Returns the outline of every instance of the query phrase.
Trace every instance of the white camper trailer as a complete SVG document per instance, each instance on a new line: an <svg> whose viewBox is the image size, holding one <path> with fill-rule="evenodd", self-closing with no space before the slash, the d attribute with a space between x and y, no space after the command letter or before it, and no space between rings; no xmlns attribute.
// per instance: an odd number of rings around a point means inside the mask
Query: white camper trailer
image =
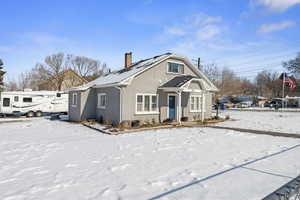
<svg viewBox="0 0 300 200"><path fill-rule="evenodd" d="M28 117L38 116L37 117L41 116L45 113L68 113L68 94L62 92L52 91L28 91L23 91L0 92L0 114L5 115L25 115Z"/></svg>

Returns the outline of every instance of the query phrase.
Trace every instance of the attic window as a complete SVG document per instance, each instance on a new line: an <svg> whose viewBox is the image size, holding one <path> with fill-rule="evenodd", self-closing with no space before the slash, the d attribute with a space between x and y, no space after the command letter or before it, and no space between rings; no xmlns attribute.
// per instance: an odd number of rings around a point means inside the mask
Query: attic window
<svg viewBox="0 0 300 200"><path fill-rule="evenodd" d="M183 72L183 66L182 64L174 63L168 63L168 72L171 73L178 73L182 74Z"/></svg>

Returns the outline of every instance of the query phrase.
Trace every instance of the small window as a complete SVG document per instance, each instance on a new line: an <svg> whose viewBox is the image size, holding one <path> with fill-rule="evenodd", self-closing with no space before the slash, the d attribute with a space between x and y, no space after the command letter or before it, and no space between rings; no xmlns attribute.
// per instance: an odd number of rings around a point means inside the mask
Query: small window
<svg viewBox="0 0 300 200"><path fill-rule="evenodd" d="M56 96L56 97L60 98L61 97L61 93L57 93Z"/></svg>
<svg viewBox="0 0 300 200"><path fill-rule="evenodd" d="M25 97L24 99L23 97L23 102L27 103L31 103L32 102L32 98L29 98Z"/></svg>
<svg viewBox="0 0 300 200"><path fill-rule="evenodd" d="M105 93L99 93L98 96L98 100L97 107L103 109L105 109L107 104L107 97Z"/></svg>
<svg viewBox="0 0 300 200"><path fill-rule="evenodd" d="M182 64L174 63L168 63L168 72L173 73L183 73L183 66Z"/></svg>
<svg viewBox="0 0 300 200"><path fill-rule="evenodd" d="M72 98L72 105L75 106L77 105L77 93L73 93Z"/></svg>
<svg viewBox="0 0 300 200"><path fill-rule="evenodd" d="M137 112L142 112L143 110L143 96L141 95L137 95Z"/></svg>
<svg viewBox="0 0 300 200"><path fill-rule="evenodd" d="M147 113L145 114L152 113L157 113L158 111L158 99L156 94L140 94L136 95L136 113L141 114Z"/></svg>
<svg viewBox="0 0 300 200"><path fill-rule="evenodd" d="M19 101L19 97L18 96L14 96L14 102L18 102Z"/></svg>
<svg viewBox="0 0 300 200"><path fill-rule="evenodd" d="M9 107L10 105L10 98L3 98L3 107Z"/></svg>

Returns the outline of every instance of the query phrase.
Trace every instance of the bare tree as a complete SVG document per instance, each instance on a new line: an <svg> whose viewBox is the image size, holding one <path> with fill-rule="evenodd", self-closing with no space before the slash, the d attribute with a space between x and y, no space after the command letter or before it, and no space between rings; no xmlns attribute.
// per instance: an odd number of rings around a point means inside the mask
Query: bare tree
<svg viewBox="0 0 300 200"><path fill-rule="evenodd" d="M66 56L62 53L57 53L59 54L54 54L45 58L45 62L44 64L38 63L35 68L35 76L39 76L40 80L47 80L51 82L53 88L60 91L62 89L62 85L65 77L63 72L69 67L69 56Z"/></svg>
<svg viewBox="0 0 300 200"><path fill-rule="evenodd" d="M255 79L257 91L258 95L263 96L270 97L268 98L275 97L281 97L282 86L282 82L279 78L279 74L277 72L267 71L263 71L259 73L258 73Z"/></svg>
<svg viewBox="0 0 300 200"><path fill-rule="evenodd" d="M299 52L296 57L295 59L292 59L287 62L285 62L283 63L283 67L285 68L291 73L297 77L300 78L300 52Z"/></svg>
<svg viewBox="0 0 300 200"><path fill-rule="evenodd" d="M218 83L220 79L220 71L218 67L215 63L212 63L204 65L200 68L202 68L202 72L215 84L219 84Z"/></svg>
<svg viewBox="0 0 300 200"><path fill-rule="evenodd" d="M71 61L72 69L82 77L89 79L94 79L105 74L108 70L106 64L107 63L101 63L100 61L89 58L82 56L72 56Z"/></svg>

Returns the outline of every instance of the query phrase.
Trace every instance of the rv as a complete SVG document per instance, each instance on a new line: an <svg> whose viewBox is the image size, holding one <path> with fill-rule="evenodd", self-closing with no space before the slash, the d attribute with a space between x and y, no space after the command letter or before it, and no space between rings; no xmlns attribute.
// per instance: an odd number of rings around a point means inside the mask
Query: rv
<svg viewBox="0 0 300 200"><path fill-rule="evenodd" d="M39 117L47 113L68 113L68 94L62 92L52 91L30 91L22 91L0 92L0 115L4 116L9 115L24 115L28 117L35 117L33 116Z"/></svg>

